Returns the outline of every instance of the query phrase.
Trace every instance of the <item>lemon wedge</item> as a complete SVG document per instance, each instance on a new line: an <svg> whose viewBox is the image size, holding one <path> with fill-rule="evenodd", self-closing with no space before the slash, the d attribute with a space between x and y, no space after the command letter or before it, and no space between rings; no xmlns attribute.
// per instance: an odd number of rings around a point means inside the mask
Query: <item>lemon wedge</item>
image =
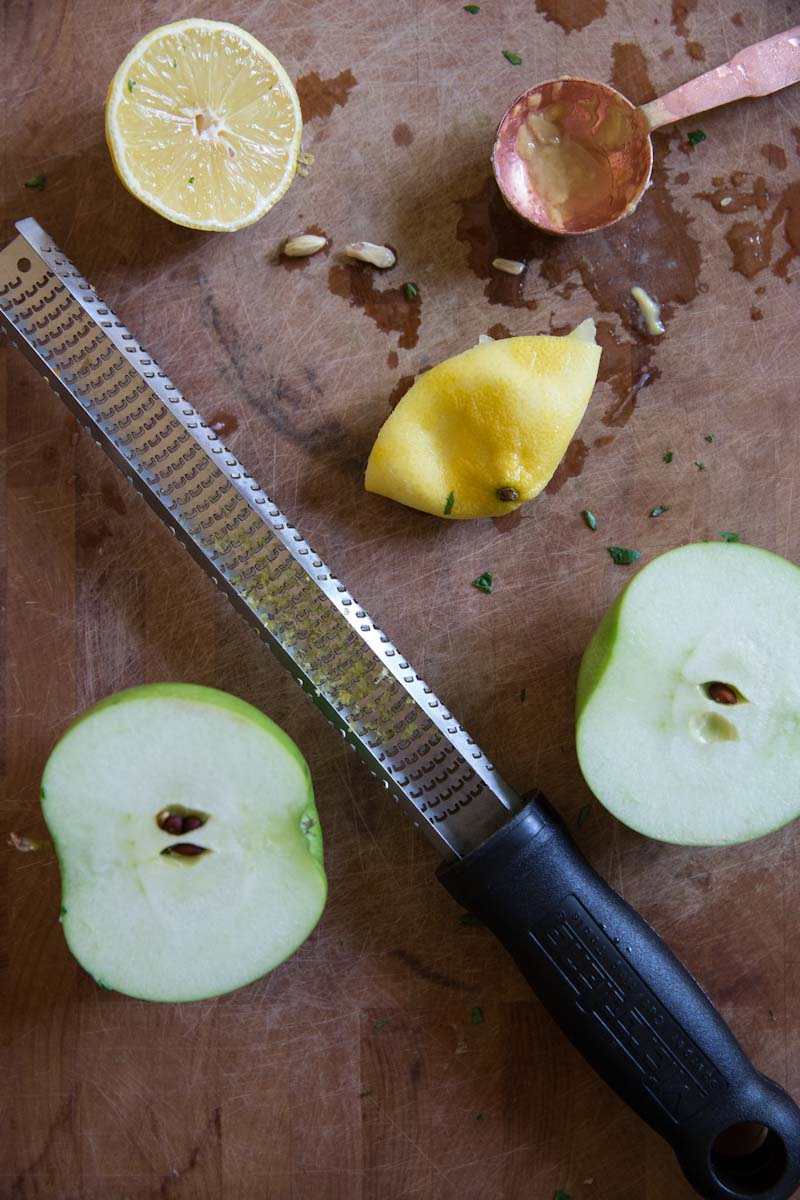
<svg viewBox="0 0 800 1200"><path fill-rule="evenodd" d="M601 352L594 339L594 323L589 319L567 336L521 336L479 345L443 361L419 377L380 429L368 462L365 483L366 489L427 513L452 519L492 517L509 513L537 495L550 480L584 414L596 380Z"/></svg>
<svg viewBox="0 0 800 1200"><path fill-rule="evenodd" d="M180 225L203 230L232 231L258 220L282 197L295 176L303 124L296 90L279 61L249 33L232 24L202 19L187 19L155 29L138 42L119 67L111 83L106 102L106 136L117 175L134 196L166 218Z"/></svg>

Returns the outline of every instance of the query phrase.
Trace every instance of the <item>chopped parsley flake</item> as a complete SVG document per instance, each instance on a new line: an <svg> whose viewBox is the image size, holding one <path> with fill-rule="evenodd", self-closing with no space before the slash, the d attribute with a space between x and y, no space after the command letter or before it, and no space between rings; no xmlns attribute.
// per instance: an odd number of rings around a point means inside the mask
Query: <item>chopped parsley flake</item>
<svg viewBox="0 0 800 1200"><path fill-rule="evenodd" d="M188 178L188 183L190 186L194 186L195 182L195 177L193 176Z"/></svg>
<svg viewBox="0 0 800 1200"><path fill-rule="evenodd" d="M450 515L453 509L455 500L454 492L452 490L448 496L443 511L445 515Z"/></svg>
<svg viewBox="0 0 800 1200"><path fill-rule="evenodd" d="M135 81L129 79L127 82L128 91L132 94L136 85Z"/></svg>
<svg viewBox="0 0 800 1200"><path fill-rule="evenodd" d="M553 1196L553 1200L570 1200L570 1196L566 1192L559 1188L555 1191Z"/></svg>
<svg viewBox="0 0 800 1200"><path fill-rule="evenodd" d="M481 1006L473 1006L471 1013L471 1021L474 1026L483 1023L483 1012Z"/></svg>
<svg viewBox="0 0 800 1200"><path fill-rule="evenodd" d="M461 915L461 924L465 926L474 926L483 927L483 923L476 917L469 913L466 913Z"/></svg>
<svg viewBox="0 0 800 1200"><path fill-rule="evenodd" d="M593 513L589 510L582 510L582 516L585 523L588 528L593 531L596 531L597 527L597 520Z"/></svg>
<svg viewBox="0 0 800 1200"><path fill-rule="evenodd" d="M46 177L43 173L38 175L34 176L25 181L24 186L29 189L43 190L46 183Z"/></svg>
<svg viewBox="0 0 800 1200"><path fill-rule="evenodd" d="M473 581L472 586L488 595L492 592L492 574L488 572L483 572L478 578Z"/></svg>
<svg viewBox="0 0 800 1200"><path fill-rule="evenodd" d="M511 65L521 65L523 59L517 54L507 50L503 50L502 54Z"/></svg>
<svg viewBox="0 0 800 1200"><path fill-rule="evenodd" d="M382 1029L389 1021L386 1019L380 1019L373 1022L373 1029L378 1030Z"/></svg>
<svg viewBox="0 0 800 1200"><path fill-rule="evenodd" d="M61 915L67 915L68 911L67 907L63 905L62 905L60 909Z"/></svg>
<svg viewBox="0 0 800 1200"><path fill-rule="evenodd" d="M700 460L695 460L695 465L699 471L705 470L705 463Z"/></svg>
<svg viewBox="0 0 800 1200"><path fill-rule="evenodd" d="M708 443L713 443L715 439L713 434L707 434L705 437L705 441Z"/></svg>
<svg viewBox="0 0 800 1200"><path fill-rule="evenodd" d="M588 803L579 810L577 817L577 824L578 828L582 827L588 816L591 810L591 804Z"/></svg>
<svg viewBox="0 0 800 1200"><path fill-rule="evenodd" d="M667 450L663 456L663 462L668 464L672 463L674 456L674 452L671 450Z"/></svg>
<svg viewBox="0 0 800 1200"><path fill-rule="evenodd" d="M177 68L177 61L173 58L171 61L171 64L174 70Z"/></svg>
<svg viewBox="0 0 800 1200"><path fill-rule="evenodd" d="M688 132L687 139L691 146L695 146L704 141L707 135L702 130L699 129Z"/></svg>
<svg viewBox="0 0 800 1200"><path fill-rule="evenodd" d="M485 1118L483 1112L478 1112L480 1113L477 1113L475 1118L477 1121L481 1121Z"/></svg>
<svg viewBox="0 0 800 1200"><path fill-rule="evenodd" d="M464 11L473 15L479 13L480 9L480 5L474 4L467 4L463 6Z"/></svg>
<svg viewBox="0 0 800 1200"><path fill-rule="evenodd" d="M419 292L415 284L409 282L404 285L404 290L407 300L412 301L418 296Z"/></svg>
<svg viewBox="0 0 800 1200"><path fill-rule="evenodd" d="M360 1092L359 1093L359 1098L363 1098L367 1097L371 1094L371 1090L364 1090Z"/></svg>
<svg viewBox="0 0 800 1200"><path fill-rule="evenodd" d="M669 511L668 506L664 505L660 505L655 507L650 511L649 516L652 518L656 518Z"/></svg>
<svg viewBox="0 0 800 1200"><path fill-rule="evenodd" d="M614 563L618 565L629 565L638 560L641 556L641 552L637 550L616 546L609 546L608 551Z"/></svg>
<svg viewBox="0 0 800 1200"><path fill-rule="evenodd" d="M740 542L741 536L739 532L725 531L721 531L719 537L725 542L731 544Z"/></svg>

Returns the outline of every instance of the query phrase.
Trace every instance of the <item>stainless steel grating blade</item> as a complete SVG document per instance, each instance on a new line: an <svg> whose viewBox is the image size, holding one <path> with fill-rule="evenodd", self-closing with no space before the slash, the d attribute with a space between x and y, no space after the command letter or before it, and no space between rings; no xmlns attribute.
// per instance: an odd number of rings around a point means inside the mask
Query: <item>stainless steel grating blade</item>
<svg viewBox="0 0 800 1200"><path fill-rule="evenodd" d="M218 438L36 222L28 218L16 224L20 235L0 253L0 331L20 348L175 535L252 625L382 782L442 849L461 857L502 826L522 804L516 793L500 778L479 747Z"/></svg>

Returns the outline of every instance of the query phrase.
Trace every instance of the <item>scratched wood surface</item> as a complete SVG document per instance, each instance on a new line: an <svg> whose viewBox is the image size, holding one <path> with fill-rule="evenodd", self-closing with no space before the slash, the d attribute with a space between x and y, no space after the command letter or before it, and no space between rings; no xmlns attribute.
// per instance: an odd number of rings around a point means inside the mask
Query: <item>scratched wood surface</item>
<svg viewBox="0 0 800 1200"><path fill-rule="evenodd" d="M488 155L494 123L524 85L565 72L611 80L642 101L798 19L791 0L645 0L485 0L474 16L456 0L276 0L272 3L60 0L6 0L2 6L2 240L20 216L36 216L198 406L460 717L515 786L541 785L573 825L590 799L575 762L572 711L577 662L600 613L630 575L607 556L609 542L641 548L643 557L726 530L798 560L800 525L796 251L800 250L800 90L742 105L657 136L655 184L635 217L611 233L564 244L530 236L503 212L489 180ZM58 924L59 873L51 853L0 852L5 1054L1 1194L21 1198L265 1198L269 1200L549 1200L560 1187L574 1200L689 1200L670 1152L607 1091L552 1025L487 931L467 926L433 877L435 856L140 503L22 359L3 345L0 411L0 792L3 831L43 837L37 782L52 743L83 707L128 684L178 678L230 689L265 710L294 736L311 764L325 836L331 900L320 926L296 956L267 979L217 1001L158 1007L100 991L68 955ZM195 13L240 22L269 45L299 83L313 168L264 221L236 235L210 236L172 227L138 204L115 180L103 140L103 95L114 69L138 36L157 24ZM589 314L599 317L605 364L590 410L551 488L515 521L444 524L363 492L362 467L391 400L421 368L492 333L561 330ZM799 827L738 849L692 850L653 844L621 828L594 803L575 836L601 871L655 924L698 975L761 1068L800 1092ZM359 237L394 245L399 265L380 278L342 263L341 246ZM276 259L283 238L313 225L331 237L332 251L290 271ZM637 325L627 292L640 282L665 302L666 337L649 341ZM490 277L495 253L528 261L522 282ZM469 586L486 569L496 577L491 597ZM591 535L579 519L587 506L601 526ZM401 294L406 280L420 288L415 306ZM40 172L48 178L42 192L22 186ZM707 140L692 148L685 134L699 126Z"/></svg>

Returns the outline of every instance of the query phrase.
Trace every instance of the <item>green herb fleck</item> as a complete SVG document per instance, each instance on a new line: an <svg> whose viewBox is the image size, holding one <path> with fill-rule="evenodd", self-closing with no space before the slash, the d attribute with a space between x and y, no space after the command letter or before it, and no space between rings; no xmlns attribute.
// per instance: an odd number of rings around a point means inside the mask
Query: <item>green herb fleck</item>
<svg viewBox="0 0 800 1200"><path fill-rule="evenodd" d="M478 1025L483 1023L483 1012L481 1006L473 1006L471 1013L471 1023L474 1025Z"/></svg>
<svg viewBox="0 0 800 1200"><path fill-rule="evenodd" d="M443 512L444 512L444 515L450 515L453 509L455 500L454 492L452 490L448 496L445 505Z"/></svg>
<svg viewBox="0 0 800 1200"><path fill-rule="evenodd" d="M669 511L668 506L664 505L660 505L655 507L650 511L649 516L652 518L656 518Z"/></svg>
<svg viewBox="0 0 800 1200"><path fill-rule="evenodd" d="M173 69L177 69L177 63L176 59L173 58L171 61L171 66L172 64Z"/></svg>
<svg viewBox="0 0 800 1200"><path fill-rule="evenodd" d="M360 1092L359 1093L359 1098L363 1098L367 1097L371 1094L371 1090L365 1090Z"/></svg>
<svg viewBox="0 0 800 1200"><path fill-rule="evenodd" d="M466 913L461 915L461 924L465 926L471 926L484 927L481 920L469 913Z"/></svg>
<svg viewBox="0 0 800 1200"><path fill-rule="evenodd" d="M520 703L525 703L526 697L526 687L522 687L520 694Z"/></svg>
<svg viewBox="0 0 800 1200"><path fill-rule="evenodd" d="M467 4L463 6L464 11L471 14L476 14L480 12L480 5L474 4Z"/></svg>
<svg viewBox="0 0 800 1200"><path fill-rule="evenodd" d="M663 462L668 464L673 462L674 454L673 450L667 450L663 456Z"/></svg>
<svg viewBox="0 0 800 1200"><path fill-rule="evenodd" d="M418 289L415 284L409 282L404 285L404 290L407 300L412 301L417 298L418 294L419 294Z"/></svg>
<svg viewBox="0 0 800 1200"><path fill-rule="evenodd" d="M699 471L705 470L705 463L700 460L695 460L695 465Z"/></svg>
<svg viewBox="0 0 800 1200"><path fill-rule="evenodd" d="M517 54L507 50L503 50L502 54L511 65L521 65L523 59Z"/></svg>
<svg viewBox="0 0 800 1200"><path fill-rule="evenodd" d="M373 1029L378 1030L382 1029L388 1022L388 1019L380 1019L373 1022Z"/></svg>
<svg viewBox="0 0 800 1200"><path fill-rule="evenodd" d="M741 536L739 532L725 531L721 531L719 537L725 542L731 544L740 542Z"/></svg>
<svg viewBox="0 0 800 1200"><path fill-rule="evenodd" d="M40 174L27 179L24 184L25 188L30 189L43 190L46 183L46 177L44 174Z"/></svg>
<svg viewBox="0 0 800 1200"><path fill-rule="evenodd" d="M553 1200L570 1200L570 1196L562 1189L557 1189L554 1193Z"/></svg>
<svg viewBox="0 0 800 1200"><path fill-rule="evenodd" d="M129 79L127 82L127 85L129 93L132 94L136 85L135 81Z"/></svg>
<svg viewBox="0 0 800 1200"><path fill-rule="evenodd" d="M638 560L641 556L641 552L637 550L616 546L609 546L608 551L611 556L614 563L618 565L629 565Z"/></svg>
<svg viewBox="0 0 800 1200"><path fill-rule="evenodd" d="M702 130L699 129L688 132L687 139L691 146L695 146L704 141L707 135Z"/></svg>
<svg viewBox="0 0 800 1200"><path fill-rule="evenodd" d="M60 910L61 915L67 915L68 911L67 907L63 905L61 905Z"/></svg>
<svg viewBox="0 0 800 1200"><path fill-rule="evenodd" d="M593 531L596 531L597 527L597 520L593 513L589 510L582 510L582 516L585 523L588 528Z"/></svg>
<svg viewBox="0 0 800 1200"><path fill-rule="evenodd" d="M591 804L586 804L579 810L577 818L577 827L581 828L588 816L591 810Z"/></svg>
<svg viewBox="0 0 800 1200"><path fill-rule="evenodd" d="M478 578L473 581L472 586L481 591L487 594L491 594L492 590L492 574L488 572L483 572Z"/></svg>
<svg viewBox="0 0 800 1200"><path fill-rule="evenodd" d="M483 1112L478 1112L475 1117L476 1121L481 1121L485 1118Z"/></svg>
<svg viewBox="0 0 800 1200"><path fill-rule="evenodd" d="M704 436L707 443L713 443L715 439L713 434L708 434Z"/></svg>
<svg viewBox="0 0 800 1200"><path fill-rule="evenodd" d="M194 186L195 182L195 177L193 176L188 178L188 183L190 186Z"/></svg>

